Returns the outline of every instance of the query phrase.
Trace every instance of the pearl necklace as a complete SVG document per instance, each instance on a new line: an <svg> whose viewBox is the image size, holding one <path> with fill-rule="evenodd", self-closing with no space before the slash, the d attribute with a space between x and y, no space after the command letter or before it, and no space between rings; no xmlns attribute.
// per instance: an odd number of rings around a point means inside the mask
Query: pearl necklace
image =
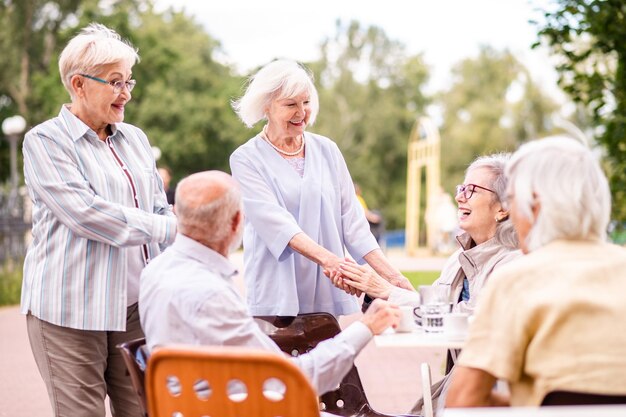
<svg viewBox="0 0 626 417"><path fill-rule="evenodd" d="M286 156L295 156L299 154L303 151L305 144L305 138L303 133L302 137L302 142L300 148L293 152L288 152L281 149L272 143L269 138L267 134L266 129L267 126L264 126L263 131L262 130L263 135L262 137L266 140L269 145L278 152Z"/></svg>

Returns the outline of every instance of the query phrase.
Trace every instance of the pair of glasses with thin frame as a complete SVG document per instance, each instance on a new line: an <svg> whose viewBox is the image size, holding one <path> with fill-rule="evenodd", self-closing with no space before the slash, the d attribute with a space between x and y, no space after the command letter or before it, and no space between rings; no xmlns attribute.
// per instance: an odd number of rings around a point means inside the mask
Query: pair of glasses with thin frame
<svg viewBox="0 0 626 417"><path fill-rule="evenodd" d="M115 81L107 81L103 79L85 74L78 74L84 77L104 84L107 84L113 87L114 93L118 94L125 88L130 92L133 90L136 84L136 80L131 80L125 81L121 80Z"/></svg>
<svg viewBox="0 0 626 417"><path fill-rule="evenodd" d="M456 186L456 195L462 194L465 200L469 200L473 195L476 189L476 188L484 190L495 194L495 191L475 184L461 184Z"/></svg>

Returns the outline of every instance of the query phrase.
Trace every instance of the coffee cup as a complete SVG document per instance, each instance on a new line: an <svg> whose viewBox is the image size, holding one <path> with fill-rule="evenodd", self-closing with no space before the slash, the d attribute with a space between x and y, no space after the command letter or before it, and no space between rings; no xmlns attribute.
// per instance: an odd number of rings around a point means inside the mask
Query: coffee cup
<svg viewBox="0 0 626 417"><path fill-rule="evenodd" d="M400 306L400 310L401 314L400 320L396 328L396 332L410 332L416 329L416 325L414 320L413 311L414 307L410 306Z"/></svg>
<svg viewBox="0 0 626 417"><path fill-rule="evenodd" d="M467 335L469 330L470 315L467 313L451 313L443 316L443 329L445 334L452 336L456 336L463 337Z"/></svg>

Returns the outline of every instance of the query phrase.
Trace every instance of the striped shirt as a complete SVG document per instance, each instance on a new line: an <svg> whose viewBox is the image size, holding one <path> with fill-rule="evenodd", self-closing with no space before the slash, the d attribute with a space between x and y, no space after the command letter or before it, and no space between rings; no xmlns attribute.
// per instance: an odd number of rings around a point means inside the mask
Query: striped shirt
<svg viewBox="0 0 626 417"><path fill-rule="evenodd" d="M63 106L59 116L34 127L25 136L23 147L25 180L33 203L33 239L25 259L21 306L22 314L30 313L42 320L61 326L86 330L120 331L125 329L128 280L137 281L139 277L127 274L145 244L146 262L160 253L160 244L170 244L175 237L176 220L167 201L147 137L142 131L132 125L121 123L111 125L112 133L106 141L100 140L94 131L71 113L68 106Z"/></svg>

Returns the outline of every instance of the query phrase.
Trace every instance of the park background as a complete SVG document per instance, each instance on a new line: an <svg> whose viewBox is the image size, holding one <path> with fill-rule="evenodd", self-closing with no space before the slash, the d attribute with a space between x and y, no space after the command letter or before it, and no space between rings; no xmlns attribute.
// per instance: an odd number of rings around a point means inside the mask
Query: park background
<svg viewBox="0 0 626 417"><path fill-rule="evenodd" d="M276 57L299 60L314 72L322 108L317 123L309 129L336 140L370 207L381 210L390 230L405 228L407 149L410 133L419 117L429 117L438 127L441 138L441 174L443 190L451 195L470 161L480 154L513 150L526 141L550 134L586 135L610 177L613 197L612 238L623 244L622 228L626 219L626 4L621 0L320 0L308 3L279 0L231 0L227 1L175 0L0 0L0 122L18 114L26 119L26 129L55 116L68 97L61 84L57 65L59 52L78 29L95 20L111 27L138 47L142 60L133 70L138 83L126 111L126 121L143 129L162 155L157 164L171 167L175 181L193 172L209 169L228 170L228 155L261 128L245 129L228 103L242 93L246 77ZM49 416L52 412L28 345L23 318L17 310L30 217L23 181L20 146L23 132L0 138L0 305L14 305L0 309L0 416ZM382 351L368 346L356 361L374 408L386 412L405 412L420 393L416 378L419 363L426 361L436 371L445 353L434 351L418 358L413 350ZM389 250L392 261L417 282L435 279L443 258L409 258ZM11 162L11 144L16 145L16 158ZM241 265L241 252L233 260ZM19 194L19 205L10 197Z"/></svg>
<svg viewBox="0 0 626 417"><path fill-rule="evenodd" d="M320 96L320 115L311 130L334 139L343 152L355 182L359 182L368 205L383 212L389 230L404 229L405 219L408 139L418 117L429 117L437 123L441 138L441 186L450 195L471 160L485 153L514 151L523 142L552 133L586 134L610 177L614 201L612 226L619 232L626 218L625 192L626 158L626 66L626 4L616 0L403 1L326 1L302 5L280 0L262 2L235 0L229 2L119 0L0 0L0 121L17 114L25 118L27 128L55 116L69 97L60 82L57 63L60 50L78 29L95 20L113 28L138 47L142 61L135 66L133 76L138 82L124 120L142 128L161 155L157 164L171 168L175 182L190 173L208 169L228 170L229 154L259 130L245 128L229 106L242 93L247 76L274 58L296 58L312 70ZM25 199L20 148L22 133L0 142L0 305L18 302L24 246L7 237L18 229L16 217L28 227L27 205L8 207L12 188L18 187ZM10 139L18 143L15 168L10 160ZM10 181L13 170L18 173L17 181Z"/></svg>

